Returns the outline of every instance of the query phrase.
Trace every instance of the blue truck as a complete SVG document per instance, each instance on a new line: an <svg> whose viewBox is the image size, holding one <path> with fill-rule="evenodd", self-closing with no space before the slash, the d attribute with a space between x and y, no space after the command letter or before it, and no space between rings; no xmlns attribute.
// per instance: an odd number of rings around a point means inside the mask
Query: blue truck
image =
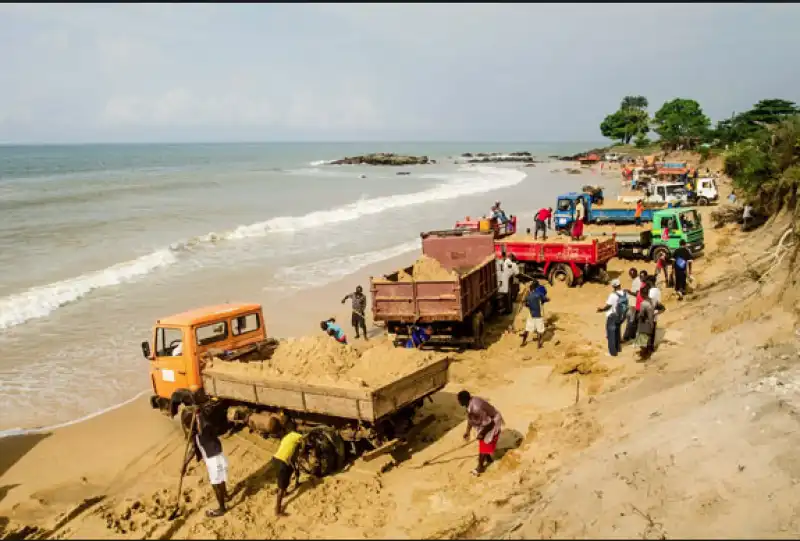
<svg viewBox="0 0 800 541"><path fill-rule="evenodd" d="M575 206L576 202L579 198L583 199L586 215L585 224L632 224L635 220L635 205L630 205L615 207L593 205L591 194L586 193L571 192L558 197L556 209L554 215L554 226L557 231L569 230L574 220ZM652 222L654 212L666 207L662 206L655 208L646 205L641 216L641 223Z"/></svg>

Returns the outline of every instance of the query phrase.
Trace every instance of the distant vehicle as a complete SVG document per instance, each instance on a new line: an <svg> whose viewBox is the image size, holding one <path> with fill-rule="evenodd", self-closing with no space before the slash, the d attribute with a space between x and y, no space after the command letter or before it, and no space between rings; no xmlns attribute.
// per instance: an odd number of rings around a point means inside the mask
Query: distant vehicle
<svg viewBox="0 0 800 541"><path fill-rule="evenodd" d="M610 163L614 163L618 162L621 158L621 157L622 156L617 153L609 153L604 156L605 161Z"/></svg>
<svg viewBox="0 0 800 541"><path fill-rule="evenodd" d="M678 182L676 183L661 183L649 184L642 195L627 195L618 197L619 201L627 203L635 203L640 199L647 203L659 203L666 204L670 203L674 204L678 203L686 205L689 201L688 193L683 183Z"/></svg>

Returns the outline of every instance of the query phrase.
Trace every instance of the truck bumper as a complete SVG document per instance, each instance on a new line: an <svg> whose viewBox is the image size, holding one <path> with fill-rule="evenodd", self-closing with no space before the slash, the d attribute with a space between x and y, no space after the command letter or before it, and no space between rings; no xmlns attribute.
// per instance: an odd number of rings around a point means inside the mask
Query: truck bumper
<svg viewBox="0 0 800 541"><path fill-rule="evenodd" d="M701 253L704 251L705 245L703 242L697 242L699 243L688 244L687 247L690 251L692 254L696 254Z"/></svg>

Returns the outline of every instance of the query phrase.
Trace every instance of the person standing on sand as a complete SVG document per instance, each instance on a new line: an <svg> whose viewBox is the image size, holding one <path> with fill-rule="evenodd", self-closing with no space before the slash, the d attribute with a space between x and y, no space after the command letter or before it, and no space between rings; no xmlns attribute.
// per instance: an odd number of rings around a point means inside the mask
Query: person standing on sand
<svg viewBox="0 0 800 541"><path fill-rule="evenodd" d="M539 231L541 231L543 236L542 239L546 241L546 233L548 226L552 229L552 208L548 207L549 208L542 208L536 213L535 220L534 240L537 239Z"/></svg>
<svg viewBox="0 0 800 541"><path fill-rule="evenodd" d="M690 251L686 247L686 242L682 238L679 243L679 247L673 254L673 273L675 285L675 291L680 301L687 293L687 278L691 276L692 268L692 263L693 257Z"/></svg>
<svg viewBox="0 0 800 541"><path fill-rule="evenodd" d="M514 254L507 254L503 263L509 276L509 291L511 307L510 308L513 312L513 303L516 302L519 291L519 286L518 277L520 272L516 257Z"/></svg>
<svg viewBox="0 0 800 541"><path fill-rule="evenodd" d="M343 304L349 299L351 299L352 305L352 310L351 323L355 330L355 337L356 339L360 338L359 329L363 330L363 335L365 340L368 340L365 315L367 300L366 296L364 295L362 286L358 285L353 293L346 295L341 302Z"/></svg>
<svg viewBox="0 0 800 541"><path fill-rule="evenodd" d="M285 434L281 440L279 447L272 459L277 469L277 481L278 489L276 497L275 514L276 517L286 516L285 510L282 507L282 502L288 490L293 474L295 482L295 490L298 486L300 473L297 463L303 443L303 436L296 431L296 427L292 421L288 421L286 427Z"/></svg>
<svg viewBox="0 0 800 541"><path fill-rule="evenodd" d="M525 329L521 335L522 341L519 347L525 347L529 333L534 332L537 334L537 338L538 348L541 349L543 345L543 341L545 330L545 323L543 313L543 304L548 302L545 289L540 287L538 281L534 280L531 285L531 290L527 297L525 302L530 314L526 321Z"/></svg>
<svg viewBox="0 0 800 541"><path fill-rule="evenodd" d="M226 511L227 491L226 487L228 468L228 461L223 452L222 444L212 424L207 420L204 408L207 404L204 393L196 393L196 400L199 404L194 406L196 414L190 428L189 436L192 441L194 453L186 457L185 470L192 458L205 463L208 472L209 480L217 500L218 508L205 511L208 518L221 517ZM187 420L191 423L191 414L188 409L184 411L182 421Z"/></svg>
<svg viewBox="0 0 800 541"><path fill-rule="evenodd" d="M638 329L635 344L639 349L639 356L641 360L647 360L652 352L650 349L651 337L654 333L655 327L655 312L653 304L649 297L649 286L645 283L642 288L642 294L643 298L641 302L638 317Z"/></svg>
<svg viewBox="0 0 800 541"><path fill-rule="evenodd" d="M510 290L511 271L505 264L504 258L501 255L498 260L497 281L498 279L498 290L500 309L500 313L503 314L509 313L514 309L511 301Z"/></svg>
<svg viewBox="0 0 800 541"><path fill-rule="evenodd" d="M627 342L634 339L636 337L637 327L637 316L638 304L631 304L629 299L626 328L622 337L622 342ZM631 288L624 292L630 297L636 298L641 290L642 284L639 274L636 268L630 268L628 273L631 280Z"/></svg>
<svg viewBox="0 0 800 541"><path fill-rule="evenodd" d="M664 283L668 288L669 280L668 270L669 268L667 253L662 251L659 256L656 262L656 266L654 274L654 281L657 282L662 273L664 278Z"/></svg>
<svg viewBox="0 0 800 541"><path fill-rule="evenodd" d="M627 297L624 292L620 291L621 284L617 278L611 281L612 291L607 298L605 306L597 309L597 313L606 312L606 334L607 338L609 355L613 357L617 356L621 349L620 325L627 314Z"/></svg>
<svg viewBox="0 0 800 541"><path fill-rule="evenodd" d="M648 297L654 309L653 325L648 344L648 348L651 354L655 351L655 344L658 316L666 309L661 300L661 293L660 289L656 287L655 281L655 277L648 277L646 281L649 287Z"/></svg>
<svg viewBox="0 0 800 541"><path fill-rule="evenodd" d="M463 437L465 441L469 441L471 430L475 429L477 433L476 438L479 444L478 466L470 472L475 476L479 476L485 471L486 467L494 461L493 457L504 422L503 418L499 411L484 399L473 396L465 389L458 393L457 398L460 405L466 409L467 415L467 428Z"/></svg>

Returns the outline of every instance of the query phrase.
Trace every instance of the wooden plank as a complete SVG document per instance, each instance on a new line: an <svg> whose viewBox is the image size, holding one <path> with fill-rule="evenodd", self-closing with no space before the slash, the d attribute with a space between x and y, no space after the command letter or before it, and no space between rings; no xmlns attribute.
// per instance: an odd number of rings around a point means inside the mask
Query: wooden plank
<svg viewBox="0 0 800 541"><path fill-rule="evenodd" d="M378 457L382 455L395 449L401 440L396 438L377 448L368 452L364 453L360 458L366 462L369 462Z"/></svg>
<svg viewBox="0 0 800 541"><path fill-rule="evenodd" d="M358 419L359 414L357 400L318 394L306 393L306 406L308 411L318 413L353 419Z"/></svg>
<svg viewBox="0 0 800 541"><path fill-rule="evenodd" d="M225 382L254 385L270 389L281 389L289 391L310 392L317 394L356 399L371 399L372 392L367 389L357 389L346 387L336 387L305 383L298 383L281 380L273 380L265 378L256 378L216 372L213 368L204 370L204 380L206 376L211 377L220 382Z"/></svg>

